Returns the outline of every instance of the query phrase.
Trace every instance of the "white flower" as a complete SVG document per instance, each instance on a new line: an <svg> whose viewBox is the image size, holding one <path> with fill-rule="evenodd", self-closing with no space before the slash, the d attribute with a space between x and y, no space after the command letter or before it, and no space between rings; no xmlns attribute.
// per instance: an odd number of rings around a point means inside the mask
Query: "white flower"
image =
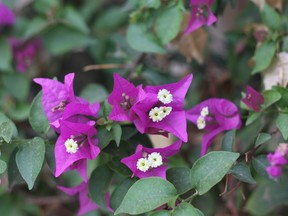
<svg viewBox="0 0 288 216"><path fill-rule="evenodd" d="M153 122L157 122L161 121L164 117L164 114L161 108L155 107L151 109L149 113L149 118L152 119Z"/></svg>
<svg viewBox="0 0 288 216"><path fill-rule="evenodd" d="M159 154L161 153L155 152L152 153L148 155L148 160L150 167L155 168L161 166L163 164L162 160L162 156Z"/></svg>
<svg viewBox="0 0 288 216"><path fill-rule="evenodd" d="M203 108L202 108L201 112L201 116L205 117L206 116L209 114L209 110L207 106Z"/></svg>
<svg viewBox="0 0 288 216"><path fill-rule="evenodd" d="M173 101L173 97L171 93L169 93L171 92L165 89L162 89L158 91L158 93L157 97L161 103L162 102L164 104L168 104L172 102Z"/></svg>
<svg viewBox="0 0 288 216"><path fill-rule="evenodd" d="M163 118L164 118L170 114L172 110L172 107L161 106L160 109L161 110L163 114Z"/></svg>
<svg viewBox="0 0 288 216"><path fill-rule="evenodd" d="M78 145L77 142L72 139L67 139L64 144L66 148L66 152L71 153L69 154L73 154L76 153L78 149Z"/></svg>
<svg viewBox="0 0 288 216"><path fill-rule="evenodd" d="M137 165L137 169L143 172L146 172L149 168L150 167L149 164L148 160L145 158L140 158L139 160L138 158Z"/></svg>
<svg viewBox="0 0 288 216"><path fill-rule="evenodd" d="M206 124L205 120L203 116L199 116L199 118L197 120L197 126L199 130L201 130L205 128Z"/></svg>

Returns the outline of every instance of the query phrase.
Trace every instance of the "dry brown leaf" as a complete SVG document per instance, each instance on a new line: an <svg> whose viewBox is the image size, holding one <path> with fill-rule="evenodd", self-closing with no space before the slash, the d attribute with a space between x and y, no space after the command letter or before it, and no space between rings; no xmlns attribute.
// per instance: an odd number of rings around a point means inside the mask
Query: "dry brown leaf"
<svg viewBox="0 0 288 216"><path fill-rule="evenodd" d="M205 49L207 45L207 39L208 39L206 31L204 29L200 28L193 32L187 35L184 34L186 28L188 24L190 18L190 14L189 13L185 13L182 21L181 28L181 29L177 37L172 41L171 45L176 49L183 55L185 56L188 62L189 62L193 59L194 59L200 64L202 64L204 60L203 58L203 54Z"/></svg>
<svg viewBox="0 0 288 216"><path fill-rule="evenodd" d="M279 53L271 66L266 70L262 73L263 79L264 89L267 90L272 88L272 86L276 85L284 87L287 87L288 83L288 53L286 52L283 52Z"/></svg>

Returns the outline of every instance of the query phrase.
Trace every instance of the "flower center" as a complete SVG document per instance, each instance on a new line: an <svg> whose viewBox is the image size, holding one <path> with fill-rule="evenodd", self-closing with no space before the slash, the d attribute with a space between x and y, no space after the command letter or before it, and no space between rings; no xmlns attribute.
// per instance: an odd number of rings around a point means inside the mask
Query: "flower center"
<svg viewBox="0 0 288 216"><path fill-rule="evenodd" d="M162 156L159 154L161 153L155 152L152 153L148 155L148 160L150 167L155 168L161 166L163 164L162 160Z"/></svg>
<svg viewBox="0 0 288 216"><path fill-rule="evenodd" d="M71 154L72 154L76 153L79 148L78 147L77 141L76 141L71 138L69 139L67 139L64 144L66 148L66 152L67 152Z"/></svg>
<svg viewBox="0 0 288 216"><path fill-rule="evenodd" d="M209 13L207 5L204 4L200 4L197 8L196 17L200 18L204 18L207 19L209 15Z"/></svg>
<svg viewBox="0 0 288 216"><path fill-rule="evenodd" d="M145 158L141 158L139 159L138 160L136 165L137 167L137 169L143 172L146 172L149 168L149 163L147 159Z"/></svg>
<svg viewBox="0 0 288 216"><path fill-rule="evenodd" d="M123 102L119 104L121 105L120 106L126 111L129 110L132 106L131 100L129 96L127 95L125 94L127 93L122 93Z"/></svg>
<svg viewBox="0 0 288 216"><path fill-rule="evenodd" d="M161 89L160 91L159 89L157 96L158 100L164 104L168 104L172 102L173 100L173 95L166 89Z"/></svg>
<svg viewBox="0 0 288 216"><path fill-rule="evenodd" d="M202 108L202 109L200 113L200 115L197 120L197 126L199 130L201 130L205 128L206 126L206 124L205 117L209 115L209 109L207 105L206 107Z"/></svg>
<svg viewBox="0 0 288 216"><path fill-rule="evenodd" d="M209 115L209 110L207 106L203 108L202 109L200 115L204 117L208 115Z"/></svg>
<svg viewBox="0 0 288 216"><path fill-rule="evenodd" d="M69 103L68 101L63 100L61 101L60 101L59 105L56 106L52 108L52 112L59 111L63 111L65 108Z"/></svg>
<svg viewBox="0 0 288 216"><path fill-rule="evenodd" d="M150 110L149 114L149 118L152 119L153 122L157 122L161 121L167 116L171 113L172 109L172 107L160 106L162 107L155 107Z"/></svg>

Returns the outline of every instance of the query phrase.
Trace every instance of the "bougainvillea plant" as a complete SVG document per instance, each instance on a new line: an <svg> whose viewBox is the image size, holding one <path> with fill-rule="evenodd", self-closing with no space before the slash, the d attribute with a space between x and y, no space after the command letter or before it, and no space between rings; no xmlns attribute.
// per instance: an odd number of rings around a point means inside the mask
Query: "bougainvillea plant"
<svg viewBox="0 0 288 216"><path fill-rule="evenodd" d="M288 136L288 1L274 0L185 0L58 1L54 0L20 1L0 0L0 211L0 215L84 215L88 216L133 215L147 216L258 215L286 215L288 198L287 192Z"/></svg>

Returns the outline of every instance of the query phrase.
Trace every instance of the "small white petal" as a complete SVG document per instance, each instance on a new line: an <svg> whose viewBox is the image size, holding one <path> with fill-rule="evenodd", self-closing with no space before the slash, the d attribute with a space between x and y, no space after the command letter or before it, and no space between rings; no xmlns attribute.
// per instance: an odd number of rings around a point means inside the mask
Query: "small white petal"
<svg viewBox="0 0 288 216"><path fill-rule="evenodd" d="M164 104L168 104L172 102L173 100L173 95L170 93L171 92L165 89L161 89L160 91L159 89L157 96L158 100Z"/></svg>
<svg viewBox="0 0 288 216"><path fill-rule="evenodd" d="M161 153L155 152L152 153L148 155L148 160L150 167L155 168L161 166L163 164L162 160L162 156L159 154Z"/></svg>
<svg viewBox="0 0 288 216"><path fill-rule="evenodd" d="M164 118L170 114L172 110L172 107L161 106L160 109L163 114L163 118Z"/></svg>
<svg viewBox="0 0 288 216"><path fill-rule="evenodd" d="M206 123L204 118L205 117L201 116L197 119L197 126L199 130L201 130L205 128L206 127Z"/></svg>
<svg viewBox="0 0 288 216"><path fill-rule="evenodd" d="M143 172L146 172L149 168L150 167L149 164L148 160L145 158L142 158L138 159L136 166L137 166L137 169Z"/></svg>
<svg viewBox="0 0 288 216"><path fill-rule="evenodd" d="M78 145L77 142L72 139L67 139L64 144L66 148L66 152L71 153L69 154L73 154L76 153L78 149Z"/></svg>
<svg viewBox="0 0 288 216"><path fill-rule="evenodd" d="M157 107L155 107L151 109L149 113L149 118L152 119L153 122L158 122L162 120L163 120L164 115L163 111L159 108Z"/></svg>
<svg viewBox="0 0 288 216"><path fill-rule="evenodd" d="M209 110L207 106L205 107L201 110L201 116L205 117L206 116L209 114Z"/></svg>

